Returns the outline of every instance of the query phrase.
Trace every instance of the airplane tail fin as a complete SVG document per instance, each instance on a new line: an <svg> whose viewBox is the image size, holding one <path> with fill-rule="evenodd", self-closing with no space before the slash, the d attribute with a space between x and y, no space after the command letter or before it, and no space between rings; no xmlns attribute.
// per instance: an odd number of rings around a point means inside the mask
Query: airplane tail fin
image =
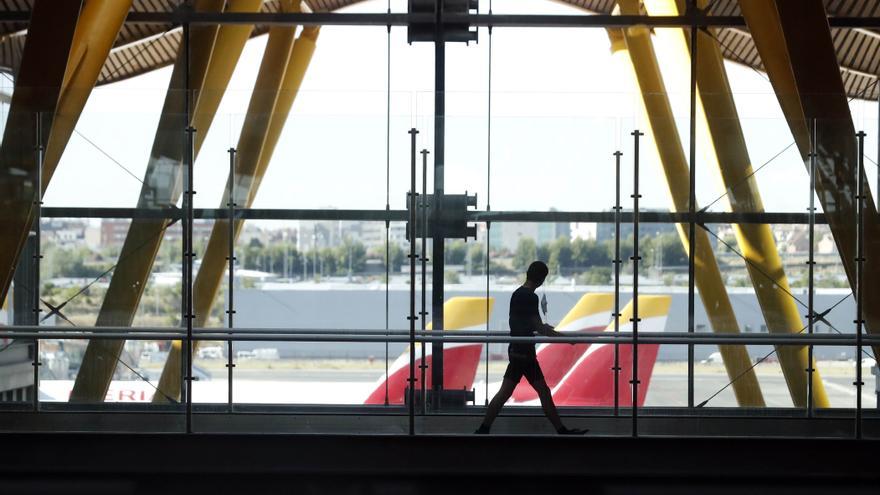
<svg viewBox="0 0 880 495"><path fill-rule="evenodd" d="M582 296L557 326L556 330L563 333L574 333L597 332L605 329L611 316L614 302L613 294L603 293L590 293ZM558 384L571 367L586 351L590 344L540 344L536 350L537 358L545 377L546 382L551 389ZM537 399L537 394L523 377L512 395L513 402L524 402Z"/></svg>
<svg viewBox="0 0 880 495"><path fill-rule="evenodd" d="M594 344L588 348L562 379L553 391L554 402L558 405L575 406L614 406L614 380L615 346L611 344ZM639 295L639 332L663 331L671 302L671 297L663 295ZM628 344L618 346L618 404L622 407L631 406L633 401L632 385L633 375L633 346ZM659 349L658 344L638 344L638 365L637 378L639 382L637 402L640 407L644 404ZM631 331L633 314L632 301L622 310L619 323L621 331ZM605 331L614 331L612 322Z"/></svg>
<svg viewBox="0 0 880 495"><path fill-rule="evenodd" d="M477 343L448 343L444 345L443 364L443 383L445 389L471 389L478 366L483 344ZM445 330L484 330L494 305L494 298L478 297L452 297L444 303L444 322ZM387 404L403 404L410 373L409 366L409 347L394 362L389 368L388 375L381 378L372 393L365 399L365 404L386 404L386 381L387 383ZM431 370L432 364L431 345L425 347L425 385L429 390L432 385ZM420 343L415 346L416 355L414 388L420 388L420 379L422 362Z"/></svg>

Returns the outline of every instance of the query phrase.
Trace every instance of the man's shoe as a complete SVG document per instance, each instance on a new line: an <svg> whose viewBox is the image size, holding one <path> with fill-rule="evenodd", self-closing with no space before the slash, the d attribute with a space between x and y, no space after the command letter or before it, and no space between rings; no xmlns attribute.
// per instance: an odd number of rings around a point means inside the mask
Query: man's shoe
<svg viewBox="0 0 880 495"><path fill-rule="evenodd" d="M563 427L556 432L561 435L583 435L587 433L590 429L572 428Z"/></svg>
<svg viewBox="0 0 880 495"><path fill-rule="evenodd" d="M490 427L484 426L486 425L482 425L473 433L476 434L489 434L490 432Z"/></svg>

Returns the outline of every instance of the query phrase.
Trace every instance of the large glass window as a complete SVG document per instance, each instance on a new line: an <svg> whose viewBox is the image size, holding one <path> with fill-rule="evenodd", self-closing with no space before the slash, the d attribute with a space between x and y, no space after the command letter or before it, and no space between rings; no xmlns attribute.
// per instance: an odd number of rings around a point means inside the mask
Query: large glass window
<svg viewBox="0 0 880 495"><path fill-rule="evenodd" d="M608 2L497 1L492 14L532 14L522 18L481 16L473 42L411 43L400 16L375 24L384 12L406 12L407 3L373 1L348 5L337 14L374 14L324 26L194 25L151 34L157 48L131 54L146 74L93 89L59 153L57 142L70 115L16 111L18 87L0 108L7 121L0 161L7 198L0 219L14 241L0 249L9 278L0 312L0 407L6 412L165 413L149 425L126 415L113 428L208 431L224 427L216 418L233 418L229 428L296 431L470 432L502 386L508 361L510 299L532 261L544 261L550 272L538 294L539 316L559 334L532 338L546 382L567 423L610 419L613 433L668 434L658 417L675 416L701 434L701 417L834 419L833 427L815 421L817 435L847 435L876 416L873 276L878 134L876 92L859 61L843 60L846 95L850 118L791 119L791 105L824 109L776 94L747 26L711 26L699 33L698 71L692 74L689 16L680 25L605 27L581 19L585 7L610 16ZM548 433L536 391L522 381L502 411L496 432ZM230 53L242 52L234 64L205 50L203 36L210 33ZM678 15L657 9L675 2L644 2L647 15ZM305 417L303 422L270 421L256 429L252 418ZM835 41L858 32L833 29Z"/></svg>

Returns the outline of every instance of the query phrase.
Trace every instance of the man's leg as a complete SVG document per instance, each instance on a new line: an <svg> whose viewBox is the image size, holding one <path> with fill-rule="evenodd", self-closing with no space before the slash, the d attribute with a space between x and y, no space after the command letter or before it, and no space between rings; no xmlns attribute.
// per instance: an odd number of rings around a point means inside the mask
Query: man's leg
<svg viewBox="0 0 880 495"><path fill-rule="evenodd" d="M588 429L570 429L564 426L561 421L550 390L536 362L537 370L526 376L532 386L538 394L543 410L546 416L550 421L555 429L559 434L572 435L581 435L586 433Z"/></svg>
<svg viewBox="0 0 880 495"><path fill-rule="evenodd" d="M538 394L545 416L549 419L554 428L558 431L564 430L565 428L561 421L550 390L544 379L542 378L530 383Z"/></svg>
<svg viewBox="0 0 880 495"><path fill-rule="evenodd" d="M480 427L477 431L479 433L488 433L491 426L503 406L512 394L518 382L508 378L504 378L500 388L488 405L486 414Z"/></svg>

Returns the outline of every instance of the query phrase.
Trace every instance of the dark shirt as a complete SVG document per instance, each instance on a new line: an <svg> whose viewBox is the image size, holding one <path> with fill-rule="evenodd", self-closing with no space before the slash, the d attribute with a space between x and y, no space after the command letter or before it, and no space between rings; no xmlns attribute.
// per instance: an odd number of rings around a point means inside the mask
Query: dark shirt
<svg viewBox="0 0 880 495"><path fill-rule="evenodd" d="M509 321L511 336L516 337L533 337L543 323L538 312L539 300L533 289L522 286L513 292L510 302ZM534 343L511 343L508 349L509 355L524 356L533 358L536 356Z"/></svg>

